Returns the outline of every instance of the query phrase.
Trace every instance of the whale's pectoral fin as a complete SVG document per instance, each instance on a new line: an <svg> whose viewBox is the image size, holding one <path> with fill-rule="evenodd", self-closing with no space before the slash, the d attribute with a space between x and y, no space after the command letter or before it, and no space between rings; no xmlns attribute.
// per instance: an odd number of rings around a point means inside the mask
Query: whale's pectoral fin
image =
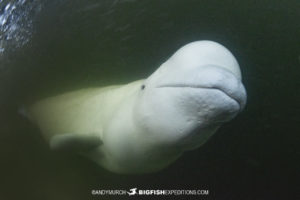
<svg viewBox="0 0 300 200"><path fill-rule="evenodd" d="M68 133L69 134L64 134L53 136L50 141L50 147L52 150L71 151L80 152L84 152L92 149L102 144L102 142L99 136L93 135L80 135Z"/></svg>

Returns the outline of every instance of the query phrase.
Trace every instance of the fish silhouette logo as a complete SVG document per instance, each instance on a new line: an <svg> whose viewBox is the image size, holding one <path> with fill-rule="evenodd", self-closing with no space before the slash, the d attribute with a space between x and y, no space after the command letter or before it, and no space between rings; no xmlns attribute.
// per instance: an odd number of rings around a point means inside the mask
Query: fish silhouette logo
<svg viewBox="0 0 300 200"><path fill-rule="evenodd" d="M130 189L130 192L127 192L129 196L136 195L137 193L137 188L134 188Z"/></svg>

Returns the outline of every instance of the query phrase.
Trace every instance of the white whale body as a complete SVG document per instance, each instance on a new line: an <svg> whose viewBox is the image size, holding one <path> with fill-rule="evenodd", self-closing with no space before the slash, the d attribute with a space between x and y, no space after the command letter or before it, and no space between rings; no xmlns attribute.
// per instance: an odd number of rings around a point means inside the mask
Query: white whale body
<svg viewBox="0 0 300 200"><path fill-rule="evenodd" d="M177 159L183 152L200 147L223 123L227 122L237 115L244 107L246 103L246 92L241 80L241 74L239 66L235 58L226 48L219 44L211 41L197 41L185 45L176 52L151 75L146 79L133 82L126 85L120 85L98 88L83 89L38 101L27 108L28 117L40 128L42 133L49 142L52 149L61 150L72 150L89 158L108 170L118 173L144 173L157 171L164 168Z"/></svg>

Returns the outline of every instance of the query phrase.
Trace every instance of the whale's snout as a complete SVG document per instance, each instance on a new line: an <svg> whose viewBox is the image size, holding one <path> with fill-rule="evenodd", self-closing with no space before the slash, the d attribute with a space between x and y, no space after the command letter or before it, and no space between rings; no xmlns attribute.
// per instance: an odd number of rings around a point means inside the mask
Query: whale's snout
<svg viewBox="0 0 300 200"><path fill-rule="evenodd" d="M219 90L221 91L229 97L234 100L239 104L239 111L243 110L246 104L246 102L247 96L246 91L240 79L231 71L224 67L220 66L212 66L208 65L203 67L202 68L199 72L198 79L199 80L194 81L194 84L204 88L209 88Z"/></svg>
<svg viewBox="0 0 300 200"><path fill-rule="evenodd" d="M195 70L191 70L180 73L172 74L174 75L169 77L171 78L167 78L157 85L157 88L174 88L186 90L187 88L194 89L188 96L200 96L196 89L201 89L207 91L205 95L211 96L207 94L209 94L209 90L214 91L222 92L222 95L225 95L232 100L234 100L238 105L238 110L241 111L245 106L247 97L245 89L240 79L234 74L230 71L223 67L216 66L212 65L208 65L204 66L200 66L199 68L195 68ZM219 103L223 104L226 102L221 102ZM215 95L216 99L218 97Z"/></svg>

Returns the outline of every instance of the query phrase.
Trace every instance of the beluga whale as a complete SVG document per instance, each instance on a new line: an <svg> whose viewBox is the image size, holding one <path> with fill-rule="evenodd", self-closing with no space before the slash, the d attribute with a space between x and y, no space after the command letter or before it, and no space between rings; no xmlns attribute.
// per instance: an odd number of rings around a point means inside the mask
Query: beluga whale
<svg viewBox="0 0 300 200"><path fill-rule="evenodd" d="M49 143L50 149L75 152L90 159L109 171L122 174L148 173L158 171L168 166L181 156L184 152L198 148L206 142L217 130L222 124L229 121L242 111L246 103L246 91L242 83L241 71L237 61L230 51L220 44L212 41L203 40L189 43L179 49L152 74L147 78L123 85L117 85L82 89L39 100L26 107L27 117L38 126L42 134Z"/></svg>

